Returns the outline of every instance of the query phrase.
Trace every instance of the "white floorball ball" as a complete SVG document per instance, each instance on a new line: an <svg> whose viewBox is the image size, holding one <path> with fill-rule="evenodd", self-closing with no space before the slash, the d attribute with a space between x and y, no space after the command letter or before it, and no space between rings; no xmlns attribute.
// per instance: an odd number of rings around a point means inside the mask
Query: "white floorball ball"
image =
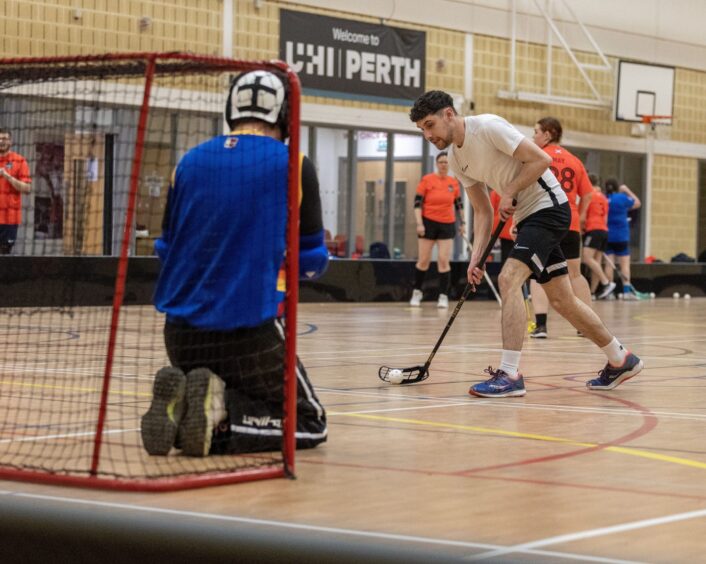
<svg viewBox="0 0 706 564"><path fill-rule="evenodd" d="M618 293L618 299L623 299L623 295L622 293Z"/></svg>
<svg viewBox="0 0 706 564"><path fill-rule="evenodd" d="M685 294L684 297L684 299L688 299L687 300L691 299L691 298L690 294Z"/></svg>
<svg viewBox="0 0 706 564"><path fill-rule="evenodd" d="M672 296L674 299L678 299L680 296L679 292L674 292Z"/></svg>
<svg viewBox="0 0 706 564"><path fill-rule="evenodd" d="M650 298L655 300L656 296L655 292L651 292L650 294Z"/></svg>
<svg viewBox="0 0 706 564"><path fill-rule="evenodd" d="M388 381L393 384L400 384L404 379L404 375L402 370L396 369L392 369L388 374Z"/></svg>

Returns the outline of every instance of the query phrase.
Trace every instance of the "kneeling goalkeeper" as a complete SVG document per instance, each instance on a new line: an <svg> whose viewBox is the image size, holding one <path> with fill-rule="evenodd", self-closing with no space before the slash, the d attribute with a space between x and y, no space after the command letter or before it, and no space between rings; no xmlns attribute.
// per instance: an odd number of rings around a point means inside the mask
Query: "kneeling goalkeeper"
<svg viewBox="0 0 706 564"><path fill-rule="evenodd" d="M282 441L284 340L283 323L279 315L284 289L281 268L285 251L288 180L287 116L288 106L286 84L276 73L260 70L242 74L232 82L226 108L226 120L232 132L213 138L188 151L176 168L168 196L162 235L155 245L162 264L154 299L156 308L167 315L163 334L171 366L156 373L151 406L140 422L144 448L152 455L167 455L173 445L189 456L280 450ZM318 181L312 161L303 156L301 163L300 240L299 267L304 278L315 278L323 273L329 261L324 241ZM311 448L327 440L326 414L298 358L296 372L298 389L296 448Z"/></svg>

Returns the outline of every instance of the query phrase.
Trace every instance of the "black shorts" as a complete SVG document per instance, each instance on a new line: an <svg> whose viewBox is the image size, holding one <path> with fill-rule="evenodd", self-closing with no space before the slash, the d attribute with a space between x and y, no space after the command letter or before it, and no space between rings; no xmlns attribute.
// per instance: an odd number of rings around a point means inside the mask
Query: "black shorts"
<svg viewBox="0 0 706 564"><path fill-rule="evenodd" d="M19 225L9 224L0 224L0 254L9 254L16 241L18 229Z"/></svg>
<svg viewBox="0 0 706 564"><path fill-rule="evenodd" d="M510 255L514 246L515 242L513 239L509 239L501 238L501 262L505 262Z"/></svg>
<svg viewBox="0 0 706 564"><path fill-rule="evenodd" d="M583 240L583 245L588 248L594 249L602 252L605 251L607 245L608 231L604 230L593 230L585 233Z"/></svg>
<svg viewBox="0 0 706 564"><path fill-rule="evenodd" d="M543 209L530 215L517 224L517 238L510 257L527 265L532 272L529 278L534 278L541 284L545 283L555 277L568 274L566 259L561 249L561 243L569 229L571 217L570 205L566 202L561 205Z"/></svg>
<svg viewBox="0 0 706 564"><path fill-rule="evenodd" d="M425 234L421 238L433 240L441 240L452 239L455 237L456 231L455 222L447 223L436 222L425 217L422 217L425 230Z"/></svg>
<svg viewBox="0 0 706 564"><path fill-rule="evenodd" d="M567 260L576 259L580 259L581 255L581 237L579 232L569 230L560 243L561 250L564 256Z"/></svg>

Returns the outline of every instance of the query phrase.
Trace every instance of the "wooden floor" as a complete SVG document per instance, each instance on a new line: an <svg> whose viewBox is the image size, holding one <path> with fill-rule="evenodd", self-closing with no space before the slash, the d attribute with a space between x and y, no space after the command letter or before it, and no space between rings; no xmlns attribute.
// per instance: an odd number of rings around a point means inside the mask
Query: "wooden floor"
<svg viewBox="0 0 706 564"><path fill-rule="evenodd" d="M384 544L494 562L633 561L637 562L704 562L706 541L706 298L683 300L662 299L640 302L598 302L594 307L617 337L644 360L645 370L638 376L611 392L588 391L584 384L605 364L604 354L555 314L550 315L548 340L526 340L521 365L528 392L524 398L478 399L466 394L470 384L484 379L483 369L500 361L500 310L493 301L467 302L432 365L430 379L417 385L395 386L377 380L378 365L403 366L423 364L445 324L451 310L437 310L435 302L414 310L405 304L307 304L300 307L299 351L329 415L330 439L324 446L297 454L297 480L274 480L169 494L113 493L0 481L0 490L11 496L42 495L47 502L90 505L108 513L118 507L157 519L178 517L222 523L224 528L253 524L274 532L297 528L317 536L343 538L366 544Z"/></svg>

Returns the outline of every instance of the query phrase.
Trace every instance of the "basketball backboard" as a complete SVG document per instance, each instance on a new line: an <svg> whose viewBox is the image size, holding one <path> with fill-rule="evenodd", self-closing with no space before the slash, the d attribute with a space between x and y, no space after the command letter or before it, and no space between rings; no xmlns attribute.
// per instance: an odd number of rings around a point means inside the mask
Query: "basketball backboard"
<svg viewBox="0 0 706 564"><path fill-rule="evenodd" d="M643 116L672 116L674 91L675 67L639 63L620 60L618 66L615 105L615 120L622 121L643 122ZM659 120L662 124L671 125L671 117L667 120Z"/></svg>

